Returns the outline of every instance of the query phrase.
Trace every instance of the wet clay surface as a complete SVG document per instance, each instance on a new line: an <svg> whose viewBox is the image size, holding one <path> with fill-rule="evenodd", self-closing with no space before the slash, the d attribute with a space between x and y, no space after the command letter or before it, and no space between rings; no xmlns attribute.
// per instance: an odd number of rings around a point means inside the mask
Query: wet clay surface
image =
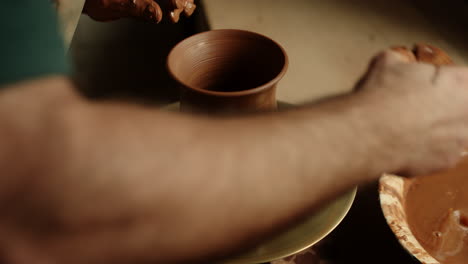
<svg viewBox="0 0 468 264"><path fill-rule="evenodd" d="M251 32L239 30L214 30L195 35L183 41L172 50L168 58L168 68L174 78L181 86L181 94L180 98L182 111L187 112L220 113L234 113L272 111L277 108L276 95L276 86L288 69L288 60L285 50L277 43L267 37Z"/></svg>
<svg viewBox="0 0 468 264"><path fill-rule="evenodd" d="M468 157L456 167L450 170L425 177L417 178L408 185L407 189L406 210L409 223L414 234L424 248L435 258L444 264L462 264L468 262Z"/></svg>
<svg viewBox="0 0 468 264"><path fill-rule="evenodd" d="M398 52L406 58L409 62L414 63L418 62L421 63L425 63L432 64L437 66L450 65L454 65L454 61L451 58L446 52L439 48L429 44L420 43L415 45L411 50L404 46L397 46L392 48L392 50Z"/></svg>

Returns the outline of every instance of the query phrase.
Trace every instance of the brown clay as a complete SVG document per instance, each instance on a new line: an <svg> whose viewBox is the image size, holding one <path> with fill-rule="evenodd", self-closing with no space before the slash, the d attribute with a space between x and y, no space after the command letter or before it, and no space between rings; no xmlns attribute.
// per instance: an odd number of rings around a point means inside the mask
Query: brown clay
<svg viewBox="0 0 468 264"><path fill-rule="evenodd" d="M413 233L423 247L435 258L444 264L464 264L468 262L468 227L467 223L468 215L468 159L466 159L455 168L447 171L424 177L417 178L410 183L407 190L406 205L406 210L409 224Z"/></svg>
<svg viewBox="0 0 468 264"><path fill-rule="evenodd" d="M253 32L238 30L214 30L195 35L183 41L172 50L168 58L168 68L174 78L181 86L181 107L182 111L213 113L231 113L268 111L275 110L277 106L276 97L276 86L286 72L288 65L288 58L283 48L271 39Z"/></svg>
<svg viewBox="0 0 468 264"><path fill-rule="evenodd" d="M447 65L452 65L454 64L453 60L449 57L447 53L440 49L432 45L426 44L416 44L413 50L414 53L418 61L420 62L433 64L438 66Z"/></svg>
<svg viewBox="0 0 468 264"><path fill-rule="evenodd" d="M407 58L409 62L415 62L432 64L437 66L448 65L454 65L453 61L448 54L441 49L432 45L419 43L415 45L413 49L411 50L404 46L400 46L392 47L391 50L395 51Z"/></svg>

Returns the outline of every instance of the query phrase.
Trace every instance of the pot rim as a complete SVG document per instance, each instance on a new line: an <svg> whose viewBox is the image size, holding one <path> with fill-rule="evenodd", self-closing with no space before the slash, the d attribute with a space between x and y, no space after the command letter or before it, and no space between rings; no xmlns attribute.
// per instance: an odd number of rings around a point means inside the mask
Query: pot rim
<svg viewBox="0 0 468 264"><path fill-rule="evenodd" d="M188 88L203 94L222 97L245 96L255 94L264 91L278 83L282 79L286 73L289 67L289 58L284 47L274 40L262 34L246 30L236 29L216 29L198 33L187 38L178 43L171 51L168 56L166 66L171 77L179 83ZM171 59L176 49L177 49L191 39L198 38L202 36L219 32L223 32L240 33L259 37L272 43L278 47L281 51L284 57L284 64L281 70L276 77L266 83L254 88L249 89L240 91L230 92L212 91L203 89L189 85L185 82L180 79L172 70L171 65Z"/></svg>

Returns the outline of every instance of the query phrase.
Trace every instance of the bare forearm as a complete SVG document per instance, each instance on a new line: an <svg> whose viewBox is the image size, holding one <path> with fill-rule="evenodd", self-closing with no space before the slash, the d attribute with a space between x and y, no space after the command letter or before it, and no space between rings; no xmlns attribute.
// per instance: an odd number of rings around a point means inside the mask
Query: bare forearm
<svg viewBox="0 0 468 264"><path fill-rule="evenodd" d="M15 193L24 180L25 175L32 175L40 173L38 163L44 165L47 160L49 150L48 146L51 140L55 140L55 134L59 132L52 126L58 122L57 114L59 116L64 109L63 105L67 105L71 98L75 97L70 81L66 77L52 76L43 79L21 82L5 87L1 87L0 98L0 169L2 172L2 177L0 177L0 198Z"/></svg>
<svg viewBox="0 0 468 264"><path fill-rule="evenodd" d="M72 93L67 80L54 79L21 86L1 96L2 122L9 122L0 133L6 139L2 153L2 169L9 172L7 177L2 178L2 194L19 187L17 180L26 187L19 188L33 197L46 195L56 218L71 230L81 230L69 233L65 239L88 245L77 262L96 263L94 258L88 260L86 250L101 249L103 258L118 254L117 259L138 255L143 259L151 257L157 261L168 262L225 253L245 245L260 238L321 206L323 202L359 183L373 178L383 169L377 161L382 159L382 139L369 132L368 110L349 97L328 102L318 106L269 115L225 120L192 117L122 104L97 104L85 102ZM14 112L22 114L26 119L6 118ZM21 108L14 105L22 100L25 104ZM50 244L62 245L60 238ZM38 182L38 175L48 176ZM121 221L132 223L122 227ZM29 172L18 172L18 168ZM96 225L105 227L101 231Z"/></svg>
<svg viewBox="0 0 468 264"><path fill-rule="evenodd" d="M1 144L0 153L0 168L3 172L1 177L0 175L0 206L2 205L3 201L7 200L9 195L10 195L16 184L15 177L17 170L14 166L15 162L15 158L19 158L16 152L17 147L18 139L14 132L11 128L11 124L4 119L0 112L0 146Z"/></svg>
<svg viewBox="0 0 468 264"><path fill-rule="evenodd" d="M102 204L94 202L94 209L82 218L91 217L103 208L124 214L129 211L158 212L137 221L150 221L155 225L141 232L154 232L154 236L144 236L151 240L148 244L158 248L160 260L169 261L181 257L200 257L231 250L255 240L317 208L327 200L355 185L372 179L385 169L377 163L385 153L381 153L382 140L369 132L367 109L350 108L352 98L336 100L310 109L306 108L280 114L228 120L214 120L183 116L138 108L113 105L95 105L87 114L79 113L87 122L80 127L99 129L75 129L74 134L79 136L74 142L81 142L74 151L81 154L79 159L93 160L98 163L108 161L106 153L113 152L112 162L106 169L95 175L112 185L116 192L103 199ZM119 187L138 184L134 193L119 193ZM125 203L108 206L119 196L128 196ZM69 208L74 208L73 216L78 203L88 204L81 200ZM74 160L74 164L84 164L84 161ZM121 251L129 247L122 242Z"/></svg>
<svg viewBox="0 0 468 264"><path fill-rule="evenodd" d="M280 228L307 213L311 213L330 199L358 184L376 179L382 172L395 170L399 168L390 158L393 153L387 148L385 134L376 134L372 126L377 120L372 121L371 111L364 106L360 107L357 98L347 97L331 101L319 106L268 116L261 116L257 118L229 121L210 127L207 134L213 143L205 145L204 157L206 162L199 169L205 171L200 175L207 175L206 186L202 192L209 198L201 201L197 196L190 199L194 202L200 202L199 207L192 203L197 208L205 208L209 205L212 210L210 214L200 214L194 209L189 218L192 223L196 219L206 226L205 234L212 234L212 249L227 242L237 246L253 241L262 236ZM212 192L213 177L221 178L224 183L223 191ZM183 230L184 234L189 234L195 230L188 225L187 230ZM204 241L209 241L210 236L204 235ZM194 193L189 188L185 193Z"/></svg>

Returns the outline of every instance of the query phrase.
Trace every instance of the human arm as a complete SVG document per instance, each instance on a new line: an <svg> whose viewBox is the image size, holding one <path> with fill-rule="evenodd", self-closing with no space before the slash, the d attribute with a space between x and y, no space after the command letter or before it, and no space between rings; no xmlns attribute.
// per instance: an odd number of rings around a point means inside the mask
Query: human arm
<svg viewBox="0 0 468 264"><path fill-rule="evenodd" d="M269 125L269 120L233 120L219 125L217 120L198 119L146 110L138 107L115 105L90 105L81 101L61 104L51 97L39 100L34 90L44 95L57 95L60 91L35 83L24 89L17 87L11 89L0 105L7 106L7 102L32 99L48 109L47 105L54 105L54 112L32 111L37 115L31 115L29 107L27 117L37 117L24 122L16 122L15 128L31 123L32 134L19 137L19 142L38 142L34 145L25 143L25 152L8 161L12 168L34 168L34 175L29 175L24 183L27 187L9 188L19 190L16 197L8 199L12 204L19 199L26 199L26 203L45 208L53 215L43 214L33 217L29 211L26 219L13 219L27 226L2 225L10 234L1 233L6 245L15 245L14 240L24 238L21 232L28 227L34 227L39 222L49 222L62 233L58 239L50 235L26 238L28 245L38 252L50 252L55 257L61 254L57 263L139 263L138 260L151 259L158 263L167 263L180 257L211 256L215 252L238 247L240 241L253 240L295 217L288 214L291 201L284 201L283 191L290 192L301 186L282 186L298 170L286 171L297 162L290 152L294 142L282 142L289 150L285 153L282 146L276 156L269 154L271 145L262 140L264 131L287 126L279 124ZM250 133L235 135L239 127L251 126ZM140 253L128 242L128 237L136 237ZM251 218L259 215L267 222L254 222ZM85 251L76 251L76 245L87 245ZM76 254L62 248L56 249L57 245L70 247ZM46 120L56 120L45 126L40 125ZM85 252L99 249L100 255ZM40 205L35 204L39 197L45 198ZM269 141L279 136L270 133L272 137L264 139ZM25 157L36 158L26 164ZM290 160L281 165L284 155ZM163 129L161 124L169 122L167 129ZM268 178L267 171L277 171ZM277 163L279 167L272 167L270 163ZM134 225L120 225L128 221ZM12 212L8 211L4 214L11 217ZM59 230L63 224L67 230ZM26 259L23 263L35 263ZM294 198L305 199L308 195ZM216 135L223 132L223 138ZM270 167L264 173L263 167ZM260 197L262 202L255 203Z"/></svg>
<svg viewBox="0 0 468 264"><path fill-rule="evenodd" d="M371 70L360 92L289 112L226 120L193 117L116 103L98 104L86 102L77 97L65 104L57 104L53 112L24 112L20 116L35 116L37 125L43 120L51 121L33 142L49 142L41 145L40 159L20 165L35 167L37 172L31 180L31 175L15 175L21 180L8 189L17 191L9 195L9 203L19 200L30 207L13 209L30 213L32 208L42 208L47 212L21 219L22 214L3 214L16 221L3 221L0 245L6 245L9 258L31 257L31 259L11 263L39 263L30 260L49 259L53 263L167 263L214 256L235 250L272 232L320 206L327 200L354 185L375 179L383 172L405 171L412 175L447 167L459 160L459 154L466 146L466 112L463 108L467 100L467 69L446 66L439 71L428 65L407 65L387 54L381 56ZM34 84L21 91L17 88L15 96L33 99ZM38 221L52 229L47 232L34 233ZM24 156L32 148L25 143ZM3 94L0 98L12 98L13 94ZM53 141L46 137L54 130ZM59 100L52 97L38 102ZM51 89L49 95L58 94Z"/></svg>

